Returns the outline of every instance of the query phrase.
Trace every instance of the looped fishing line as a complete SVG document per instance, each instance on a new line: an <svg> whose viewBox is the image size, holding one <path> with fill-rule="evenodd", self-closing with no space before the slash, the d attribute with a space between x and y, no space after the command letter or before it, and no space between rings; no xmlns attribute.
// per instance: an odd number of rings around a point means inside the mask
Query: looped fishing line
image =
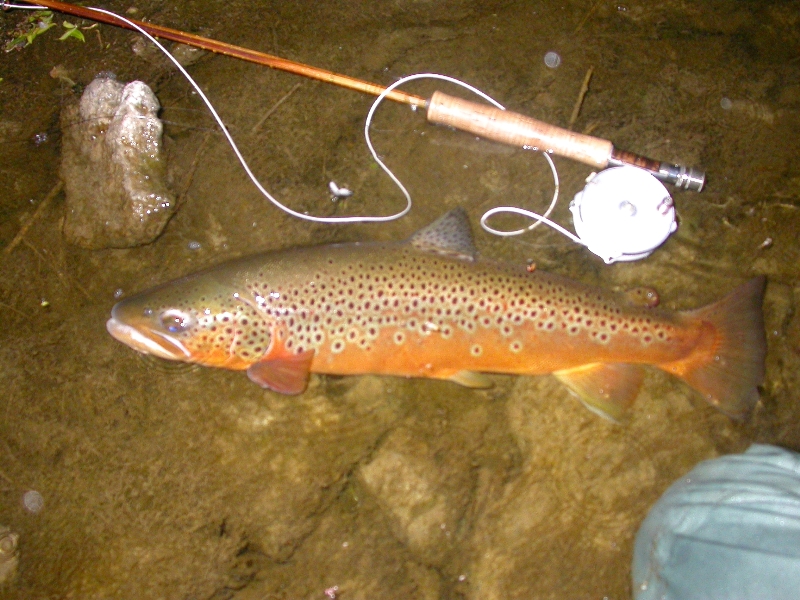
<svg viewBox="0 0 800 600"><path fill-rule="evenodd" d="M505 110L504 106L479 89L455 78L433 73L414 74L400 79L387 87L374 101L365 120L364 134L366 143L373 159L398 187L406 199L406 207L399 212L388 216L357 216L321 217L310 215L293 210L280 202L266 190L252 171L216 110L201 88L171 53L154 37L135 23L117 13L96 7L85 7L90 10L111 16L125 23L145 37L169 59L195 90L214 118L245 172L259 192L278 208L295 217L308 221L324 223L386 222L398 219L408 213L413 205L409 191L379 157L370 139L369 130L375 112L380 104L392 90L407 82L419 79L438 79L458 85L474 93L501 110ZM516 207L504 206L491 209L481 217L480 224L485 231L499 236L514 236L530 231L544 223L581 245L587 245L581 239L548 218L557 203L559 188L558 176L554 163L546 151L541 152L550 166L554 179L554 194L550 205L543 216L531 211ZM503 231L490 227L487 222L490 217L503 212L517 214L534 219L534 223L525 228L511 231ZM32 10L46 10L46 7L13 4L3 1L0 5L3 9L13 8Z"/></svg>
<svg viewBox="0 0 800 600"><path fill-rule="evenodd" d="M482 216L480 222L483 229L490 233L500 236L512 236L519 235L531 230L544 223L563 234L580 245L586 245L582 240L558 224L548 219L556 205L559 194L559 180L556 168L547 151L541 151L550 166L554 180L554 193L553 198L546 212L542 215L517 207L504 206L491 209ZM463 87L481 97L501 110L506 110L504 106L485 93L471 85L452 77L433 73L422 73L404 77L389 86L377 97L369 111L365 123L364 132L366 143L374 160L400 189L407 199L410 209L411 201L409 193L400 181L378 156L370 139L369 130L373 116L378 106L392 90L409 81L426 78L443 80ZM536 220L533 224L525 228L511 231L498 230L488 225L487 221L492 216L503 212L518 214Z"/></svg>
<svg viewBox="0 0 800 600"><path fill-rule="evenodd" d="M554 181L553 200L543 216L529 210L510 206L496 207L485 212L480 220L482 228L492 234L505 237L519 235L532 230L543 223L551 227L577 244L585 247L608 263L644 259L676 229L672 199L662 184L648 172L631 166L617 167L603 171L601 175L592 175L583 191L577 194L570 205L577 234L571 232L548 218L557 203L560 185L557 170L547 151L543 149L542 154L550 166ZM384 90L373 103L365 123L365 140L373 158L404 194L410 208L411 198L404 186L378 156L370 140L369 129L375 110L388 93L408 81L426 78L443 80L463 87L480 96L502 111L506 109L488 95L472 86L454 78L438 74L424 73L402 78ZM524 228L508 231L495 229L488 224L489 218L500 213L512 213L533 219L534 223Z"/></svg>

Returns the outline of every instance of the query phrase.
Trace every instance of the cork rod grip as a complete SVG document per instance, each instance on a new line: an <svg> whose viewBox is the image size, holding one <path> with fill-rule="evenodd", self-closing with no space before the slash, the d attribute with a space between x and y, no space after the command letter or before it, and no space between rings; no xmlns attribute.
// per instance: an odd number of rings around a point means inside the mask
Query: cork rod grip
<svg viewBox="0 0 800 600"><path fill-rule="evenodd" d="M489 105L471 102L436 91L428 102L427 117L429 122L446 125L492 140L519 147L526 147L547 151L599 168L606 168L614 148L611 142L598 138L569 131L511 111L504 111Z"/></svg>

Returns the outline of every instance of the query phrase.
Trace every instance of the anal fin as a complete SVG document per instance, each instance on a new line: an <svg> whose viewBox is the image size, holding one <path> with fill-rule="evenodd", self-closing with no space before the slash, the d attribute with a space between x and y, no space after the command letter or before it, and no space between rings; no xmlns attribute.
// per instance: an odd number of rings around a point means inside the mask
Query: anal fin
<svg viewBox="0 0 800 600"><path fill-rule="evenodd" d="M483 389L491 387L493 384L490 378L484 374L478 372L463 370L464 371L459 371L448 377L449 380L466 387Z"/></svg>
<svg viewBox="0 0 800 600"><path fill-rule="evenodd" d="M578 396L585 406L597 414L617 423L624 421L639 392L644 376L643 368L639 365L615 363L610 364L596 363L572 369L555 372L556 377Z"/></svg>
<svg viewBox="0 0 800 600"><path fill-rule="evenodd" d="M294 395L302 393L307 385L311 362L315 353L312 349L298 354L288 354L266 359L251 365L247 370L247 374L250 380L265 388L284 394Z"/></svg>

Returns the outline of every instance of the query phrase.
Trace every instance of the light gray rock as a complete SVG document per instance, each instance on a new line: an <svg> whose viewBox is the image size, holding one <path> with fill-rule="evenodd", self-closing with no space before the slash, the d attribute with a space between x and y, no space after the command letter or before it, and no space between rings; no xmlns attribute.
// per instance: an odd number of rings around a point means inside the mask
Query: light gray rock
<svg viewBox="0 0 800 600"><path fill-rule="evenodd" d="M176 202L165 181L166 165L163 155L162 135L163 127L157 116L160 104L147 84L137 81L125 85L108 76L100 76L87 86L79 103L68 105L62 110L61 123L64 134L62 151L61 176L65 184L66 210L63 232L69 243L92 249L131 247L149 243L158 237L175 210Z"/></svg>

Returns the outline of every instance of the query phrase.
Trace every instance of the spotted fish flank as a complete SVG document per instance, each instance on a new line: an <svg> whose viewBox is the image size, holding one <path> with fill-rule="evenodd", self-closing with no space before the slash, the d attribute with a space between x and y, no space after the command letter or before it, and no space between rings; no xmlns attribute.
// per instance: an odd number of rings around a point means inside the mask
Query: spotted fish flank
<svg viewBox="0 0 800 600"><path fill-rule="evenodd" d="M370 373L448 379L476 388L490 385L485 372L535 375L554 373L593 410L620 420L638 393L643 375L641 364L651 364L685 379L716 407L734 417L745 417L759 397L756 388L763 377L765 346L761 309L763 278L753 279L716 304L691 312L677 313L651 308L648 303L587 286L555 275L478 260L464 212L456 209L402 243L360 243L293 249L242 259L178 280L121 302L114 307L107 329L114 337L137 350L170 359L241 370L261 386L285 393L298 393L305 389L309 372L345 375Z"/></svg>

